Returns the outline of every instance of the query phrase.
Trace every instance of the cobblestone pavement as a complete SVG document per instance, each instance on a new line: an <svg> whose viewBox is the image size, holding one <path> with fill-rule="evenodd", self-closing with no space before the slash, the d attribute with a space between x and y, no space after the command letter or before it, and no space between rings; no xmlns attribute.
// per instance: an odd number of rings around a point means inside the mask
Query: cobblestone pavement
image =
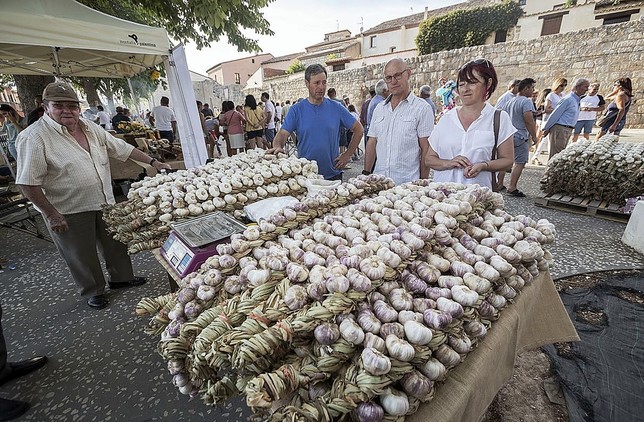
<svg viewBox="0 0 644 422"><path fill-rule="evenodd" d="M150 253L140 253L133 258L137 275L148 277L148 284L132 289L109 292L110 306L100 312L89 308L80 298L65 266L52 245L36 238L2 228L0 232L0 256L17 268L0 273L0 297L3 307L3 325L11 361L43 354L50 356L50 363L39 371L0 387L0 397L30 401L33 407L22 421L231 421L245 420L249 413L243 401L238 399L219 407L207 407L198 399L189 400L175 388L162 360L155 350L157 339L142 333L147 320L134 316L134 308L139 298L163 294L169 291L166 275ZM533 200L538 194L538 180L544 168L528 167L518 187L527 194L527 198L506 197L506 208L513 214L525 214L539 218L547 218L556 224L558 235L552 250L556 263L552 271L554 277L577 273L608 269L644 267L644 257L620 242L625 224L536 207ZM361 173L362 165L362 161L350 163L347 176Z"/></svg>

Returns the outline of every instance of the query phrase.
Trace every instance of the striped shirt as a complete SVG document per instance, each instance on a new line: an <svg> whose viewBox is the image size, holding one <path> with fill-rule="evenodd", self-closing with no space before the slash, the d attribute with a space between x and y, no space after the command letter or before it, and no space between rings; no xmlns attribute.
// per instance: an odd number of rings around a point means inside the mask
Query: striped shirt
<svg viewBox="0 0 644 422"><path fill-rule="evenodd" d="M367 136L377 138L376 151L376 162L374 173L381 174L393 179L396 184L405 183L420 178L421 150L419 143L419 138L428 138L434 127L434 120L432 108L427 102L410 93L405 99L400 102L396 108L392 109L390 98L378 104L375 108Z"/></svg>
<svg viewBox="0 0 644 422"><path fill-rule="evenodd" d="M48 201L62 214L73 214L88 211L99 211L104 204L115 204L112 188L109 161L110 157L124 161L128 159L134 148L122 140L115 138L97 124L81 118L79 123L87 138L90 151L84 150L65 127L57 123L46 114L42 118L19 134L16 145L18 152L16 185L41 186Z"/></svg>

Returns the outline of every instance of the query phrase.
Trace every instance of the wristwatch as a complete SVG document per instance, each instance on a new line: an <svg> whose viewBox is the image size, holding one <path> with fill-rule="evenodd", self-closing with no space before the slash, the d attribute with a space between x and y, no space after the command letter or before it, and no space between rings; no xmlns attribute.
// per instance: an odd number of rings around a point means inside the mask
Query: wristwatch
<svg viewBox="0 0 644 422"><path fill-rule="evenodd" d="M149 165L154 165L152 164L158 160L156 158L152 158L149 163Z"/></svg>
<svg viewBox="0 0 644 422"><path fill-rule="evenodd" d="M372 173L366 170L363 170L362 173L364 175L369 175Z"/></svg>

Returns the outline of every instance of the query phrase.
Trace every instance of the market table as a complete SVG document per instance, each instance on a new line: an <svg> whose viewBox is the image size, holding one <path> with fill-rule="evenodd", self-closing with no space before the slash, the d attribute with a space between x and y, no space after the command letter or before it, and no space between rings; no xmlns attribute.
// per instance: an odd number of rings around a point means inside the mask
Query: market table
<svg viewBox="0 0 644 422"><path fill-rule="evenodd" d="M486 336L457 368L449 372L446 382L437 389L434 398L429 402L421 405L416 413L406 418L408 422L445 421L479 421L497 393L512 376L517 355L524 351L537 348L544 345L559 342L580 341L577 333L562 303L549 272L539 274L533 283L525 287L512 304L502 311L498 320L494 322Z"/></svg>

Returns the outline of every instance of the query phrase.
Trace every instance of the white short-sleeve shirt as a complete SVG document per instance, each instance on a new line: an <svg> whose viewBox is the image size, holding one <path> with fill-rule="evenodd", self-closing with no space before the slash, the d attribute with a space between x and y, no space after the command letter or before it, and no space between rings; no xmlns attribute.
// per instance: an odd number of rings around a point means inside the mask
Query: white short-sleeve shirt
<svg viewBox="0 0 644 422"><path fill-rule="evenodd" d="M93 122L81 119L79 123L87 138L89 151L80 146L68 130L45 114L42 118L19 134L16 145L18 153L16 184L32 186L41 186L48 201L62 214L73 214L88 211L98 211L106 204L114 204L109 157L125 162L133 151L134 147L115 137Z"/></svg>
<svg viewBox="0 0 644 422"><path fill-rule="evenodd" d="M152 115L153 115L156 128L160 131L173 131L172 122L176 121L175 115L172 109L167 106L160 105L152 108Z"/></svg>
<svg viewBox="0 0 644 422"><path fill-rule="evenodd" d="M485 162L490 160L494 143L494 126L493 121L495 108L487 102L479 117L465 131L459 119L457 112L461 107L454 108L444 115L439 121L429 139L430 146L438 155L440 159L449 160L459 155L466 157L473 163ZM473 178L465 178L463 168L455 168L447 170L434 170L433 182L453 182L465 184L477 184L491 188L491 172L483 171ZM516 132L508 114L504 111L500 111L500 119L499 134L497 146L502 144Z"/></svg>
<svg viewBox="0 0 644 422"><path fill-rule="evenodd" d="M410 93L393 111L389 99L378 104L374 111L369 128L368 137L377 137L376 152L376 161L374 173L384 175L393 179L396 184L406 183L420 178L420 163L422 158L419 143L419 138L425 138L429 136L434 128L433 110L427 102Z"/></svg>

